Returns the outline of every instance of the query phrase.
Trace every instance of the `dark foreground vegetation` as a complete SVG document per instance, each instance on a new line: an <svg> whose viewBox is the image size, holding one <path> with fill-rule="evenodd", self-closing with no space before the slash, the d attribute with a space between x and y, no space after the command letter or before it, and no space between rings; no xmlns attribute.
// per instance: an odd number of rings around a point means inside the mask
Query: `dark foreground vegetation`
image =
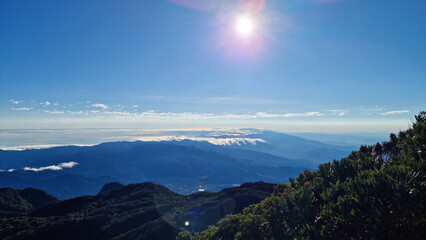
<svg viewBox="0 0 426 240"><path fill-rule="evenodd" d="M290 183L277 185L272 195L261 202L244 209L242 214L230 215L221 220L215 225L200 233L192 235L188 232L180 232L178 239L257 239L412 239L425 239L426 232L426 112L421 112L415 119L413 125L409 130L390 135L390 140L373 146L361 146L359 150L340 160L320 165L318 171L304 171L295 179L290 179Z"/></svg>
<svg viewBox="0 0 426 240"><path fill-rule="evenodd" d="M42 206L52 202L57 201L57 199L45 192L46 191L31 188L27 188L22 190L17 190L10 188L0 188L0 216L14 215L17 213L26 213L36 209Z"/></svg>
<svg viewBox="0 0 426 240"><path fill-rule="evenodd" d="M46 196L43 201L27 201L19 195L17 190L6 188L0 191L0 207L7 211L0 215L0 239L59 239L63 240L104 239L175 239L179 232L185 230L197 232L205 229L227 215L238 213L251 204L258 203L272 193L274 184L258 182L254 183L246 183L238 187L225 189L217 193L202 192L190 195L182 195L175 193L160 185L149 183L144 183L121 186L117 183L107 184L100 193L94 196L87 196L61 201ZM37 208L29 202L51 203Z"/></svg>

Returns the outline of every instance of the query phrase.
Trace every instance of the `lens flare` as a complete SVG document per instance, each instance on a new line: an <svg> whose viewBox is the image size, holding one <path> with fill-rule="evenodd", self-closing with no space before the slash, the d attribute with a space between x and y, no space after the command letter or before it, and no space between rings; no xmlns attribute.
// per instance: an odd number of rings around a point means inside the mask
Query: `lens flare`
<svg viewBox="0 0 426 240"><path fill-rule="evenodd" d="M265 0L239 0L239 5L240 7L243 11L244 12L248 14L256 14L260 12L263 8L265 4Z"/></svg>

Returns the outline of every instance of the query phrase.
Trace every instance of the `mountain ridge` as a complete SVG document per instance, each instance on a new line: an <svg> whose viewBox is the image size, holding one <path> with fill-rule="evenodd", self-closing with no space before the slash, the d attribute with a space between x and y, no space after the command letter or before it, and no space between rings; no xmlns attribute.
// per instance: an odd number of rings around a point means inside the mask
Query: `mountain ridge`
<svg viewBox="0 0 426 240"><path fill-rule="evenodd" d="M260 180L278 183L306 168L310 168L314 165L308 161L287 159L269 154L242 149L224 148L204 143L202 147L193 142L175 143L137 142L113 142L90 147L73 147L69 149L65 147L39 150L29 150L27 158L39 153L30 163L8 166L18 169L12 172L0 172L0 186L11 186L16 188L31 187L47 190L61 199L87 194L95 194L106 182L117 181L127 184L136 182L153 181L165 185L175 191L188 194L197 191L200 185L211 191L217 191L221 188L227 187L247 181L256 181ZM67 163L76 163L68 168L63 168L59 170L47 170L35 172L34 170L43 169L54 166L58 167ZM15 157L3 158L1 162L11 162ZM62 183L61 185L51 185L53 178ZM25 170L17 167L29 166L26 164L32 164L30 170ZM81 182L85 189L78 190L77 182ZM8 154L27 155L23 152L8 152ZM53 154L58 149L59 155ZM293 163L300 161L299 165Z"/></svg>
<svg viewBox="0 0 426 240"><path fill-rule="evenodd" d="M9 187L5 188L0 188L0 212L3 212L3 214L26 213L34 210L57 200L56 198L46 192L42 190L32 188L28 188L20 190L18 190L12 188Z"/></svg>
<svg viewBox="0 0 426 240"><path fill-rule="evenodd" d="M107 239L174 239L179 231L184 230L199 231L228 214L241 212L248 205L259 202L272 193L275 184L258 182L254 183L245 183L238 187L224 189L217 193L207 192L201 192L190 195L181 195L173 192L161 185L150 183L131 184L106 192L91 196L83 196L62 201L56 201L36 209L29 214L0 217L0 237L10 239Z"/></svg>

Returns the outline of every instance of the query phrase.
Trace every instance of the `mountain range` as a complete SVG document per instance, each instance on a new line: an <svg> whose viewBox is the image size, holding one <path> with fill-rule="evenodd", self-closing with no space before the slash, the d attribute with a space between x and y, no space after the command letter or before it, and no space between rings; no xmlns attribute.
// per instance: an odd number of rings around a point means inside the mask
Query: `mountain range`
<svg viewBox="0 0 426 240"><path fill-rule="evenodd" d="M95 194L105 183L115 181L125 184L144 182L153 182L164 185L173 191L183 194L188 194L203 190L212 191L218 191L226 187L236 186L244 182L263 181L275 183L285 182L290 177L294 177L305 169L314 169L326 159L334 159L349 153L351 148L327 144L272 131L257 131L251 130L242 136L230 133L214 134L210 132L203 134L218 141L226 140L230 144L218 145L207 141L193 140L150 141L120 142L110 142L88 147L66 146L43 149L33 149L21 151L0 151L0 187L11 187L21 189L30 187L44 190L61 199L65 199L78 196Z"/></svg>

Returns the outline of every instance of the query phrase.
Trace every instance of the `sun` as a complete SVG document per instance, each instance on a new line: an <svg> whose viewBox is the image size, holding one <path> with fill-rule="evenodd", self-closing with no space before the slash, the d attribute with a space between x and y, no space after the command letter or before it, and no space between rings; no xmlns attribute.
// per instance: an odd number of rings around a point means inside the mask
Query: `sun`
<svg viewBox="0 0 426 240"><path fill-rule="evenodd" d="M240 17L239 19L238 17L236 28L238 32L242 35L248 35L252 33L253 29L253 22L250 18L246 17Z"/></svg>

